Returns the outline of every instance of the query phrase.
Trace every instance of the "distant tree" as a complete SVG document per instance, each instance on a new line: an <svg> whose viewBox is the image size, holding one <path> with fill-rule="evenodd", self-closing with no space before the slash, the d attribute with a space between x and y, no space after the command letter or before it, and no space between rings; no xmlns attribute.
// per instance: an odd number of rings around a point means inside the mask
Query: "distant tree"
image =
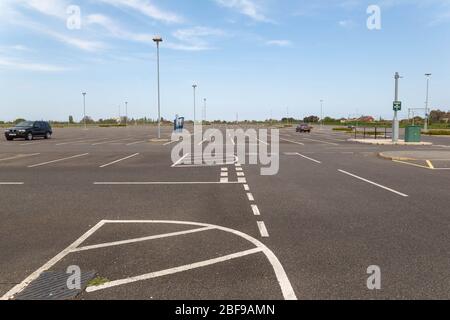
<svg viewBox="0 0 450 320"><path fill-rule="evenodd" d="M310 117L305 117L304 120L304 122L309 123L318 123L320 119L318 118L320 117L314 116L308 116Z"/></svg>
<svg viewBox="0 0 450 320"><path fill-rule="evenodd" d="M73 124L74 122L74 120L73 116L70 115L69 118L69 124Z"/></svg>
<svg viewBox="0 0 450 320"><path fill-rule="evenodd" d="M14 123L15 124L17 124L21 122L26 121L25 119L19 118L15 120Z"/></svg>
<svg viewBox="0 0 450 320"><path fill-rule="evenodd" d="M85 121L87 124L94 124L95 122L91 117L87 116L83 118L80 122L82 124L84 124Z"/></svg>

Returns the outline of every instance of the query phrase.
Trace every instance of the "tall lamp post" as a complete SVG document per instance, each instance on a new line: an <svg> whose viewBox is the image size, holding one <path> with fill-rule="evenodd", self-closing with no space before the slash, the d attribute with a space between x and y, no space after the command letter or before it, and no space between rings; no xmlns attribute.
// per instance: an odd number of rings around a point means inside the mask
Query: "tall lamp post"
<svg viewBox="0 0 450 320"><path fill-rule="evenodd" d="M323 100L320 100L321 108L321 130L323 130L324 121L323 116Z"/></svg>
<svg viewBox="0 0 450 320"><path fill-rule="evenodd" d="M153 38L153 40L157 46L157 76L158 104L158 139L161 139L161 116L160 97L160 68L159 49L159 44L163 41L162 37L158 36L157 36Z"/></svg>
<svg viewBox="0 0 450 320"><path fill-rule="evenodd" d="M125 107L126 105L125 112L125 124L127 127L128 119L128 102L125 102Z"/></svg>
<svg viewBox="0 0 450 320"><path fill-rule="evenodd" d="M197 85L195 84L192 85L193 89L194 103L194 125L196 122L196 91Z"/></svg>
<svg viewBox="0 0 450 320"><path fill-rule="evenodd" d="M427 78L426 96L425 117L425 121L424 128L425 132L428 132L429 114L429 84L430 78L432 74L430 73L425 74L425 75Z"/></svg>
<svg viewBox="0 0 450 320"><path fill-rule="evenodd" d="M396 72L394 77L395 81L395 91L394 112L393 126L392 131L393 131L392 138L393 143L397 143L399 139L399 132L400 128L399 124L398 113L401 109L401 103L399 100L399 80L401 77L398 72Z"/></svg>
<svg viewBox="0 0 450 320"><path fill-rule="evenodd" d="M82 93L83 97L83 110L84 118L83 116L84 124L85 129L87 129L86 116L86 100L85 98L87 93L85 92Z"/></svg>
<svg viewBox="0 0 450 320"><path fill-rule="evenodd" d="M207 108L207 100L208 99L204 98L204 114L203 119L206 125L206 120L207 110L206 112Z"/></svg>

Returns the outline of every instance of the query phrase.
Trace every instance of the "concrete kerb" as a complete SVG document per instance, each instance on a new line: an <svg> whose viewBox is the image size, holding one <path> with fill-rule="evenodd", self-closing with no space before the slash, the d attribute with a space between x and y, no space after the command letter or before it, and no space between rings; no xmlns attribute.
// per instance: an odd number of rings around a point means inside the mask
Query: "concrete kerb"
<svg viewBox="0 0 450 320"><path fill-rule="evenodd" d="M406 142L403 140L399 140L399 141L395 143L390 140L372 139L348 139L347 141L351 142L355 142L364 144L379 145L390 145L411 146L432 146L433 144L434 143L428 142Z"/></svg>

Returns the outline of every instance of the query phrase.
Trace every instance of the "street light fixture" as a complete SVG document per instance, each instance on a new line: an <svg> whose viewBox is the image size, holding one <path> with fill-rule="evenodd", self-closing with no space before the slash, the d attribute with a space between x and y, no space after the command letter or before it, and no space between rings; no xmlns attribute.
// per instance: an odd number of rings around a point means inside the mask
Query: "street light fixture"
<svg viewBox="0 0 450 320"><path fill-rule="evenodd" d="M84 119L84 125L85 129L87 129L86 116L86 100L85 98L87 93L85 92L82 93L83 97L83 110L84 116L83 121Z"/></svg>
<svg viewBox="0 0 450 320"><path fill-rule="evenodd" d="M429 114L429 84L430 78L432 74L430 73L426 73L425 75L427 78L426 98L425 115L425 121L424 128L425 132L428 132Z"/></svg>
<svg viewBox="0 0 450 320"><path fill-rule="evenodd" d="M159 51L159 44L163 41L162 37L156 35L153 39L157 46L157 73L158 101L158 139L161 139L161 116L160 97L160 70Z"/></svg>

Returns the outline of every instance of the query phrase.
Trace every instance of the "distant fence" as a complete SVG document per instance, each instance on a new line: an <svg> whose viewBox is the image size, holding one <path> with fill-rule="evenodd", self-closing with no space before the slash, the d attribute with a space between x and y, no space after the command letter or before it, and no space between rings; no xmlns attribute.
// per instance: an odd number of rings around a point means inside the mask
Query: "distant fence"
<svg viewBox="0 0 450 320"><path fill-rule="evenodd" d="M364 127L362 128L354 127L352 133L355 139L361 138L366 139L368 138L373 139L388 139L392 137L392 130L391 128L383 127L382 128L376 127Z"/></svg>

